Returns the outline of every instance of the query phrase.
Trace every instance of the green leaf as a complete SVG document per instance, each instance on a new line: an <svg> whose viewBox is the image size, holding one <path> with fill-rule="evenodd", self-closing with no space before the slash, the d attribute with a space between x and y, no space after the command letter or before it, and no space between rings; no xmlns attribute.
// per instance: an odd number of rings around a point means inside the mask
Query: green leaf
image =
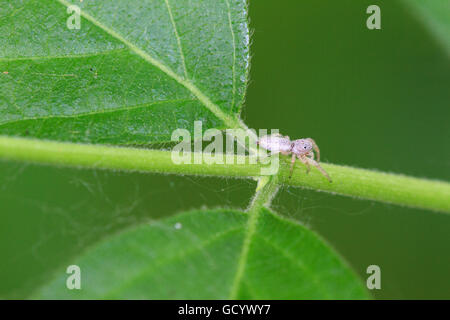
<svg viewBox="0 0 450 320"><path fill-rule="evenodd" d="M41 289L33 298L69 299L78 298L177 299L224 299L231 298L254 299L359 299L368 298L368 294L357 277L326 244L313 233L298 224L282 218L263 208L259 208L259 218L248 244L248 251L242 250L249 231L248 214L229 210L194 211L180 214L164 220L133 228L105 240L89 250L73 263L81 268L81 290L67 290L66 284L67 275L64 268L60 269L55 280ZM238 277L239 269L243 270L242 277Z"/></svg>
<svg viewBox="0 0 450 320"><path fill-rule="evenodd" d="M416 15L432 33L435 38L443 47L448 55L450 55L450 6L448 0L429 0L425 1L421 0L402 0L406 5L413 10Z"/></svg>
<svg viewBox="0 0 450 320"><path fill-rule="evenodd" d="M122 144L142 144L169 141L173 130L177 128L186 128L192 132L195 119L203 122L203 129L239 127L239 114L245 94L249 61L249 40L246 4L245 0L202 1L168 0L145 2L135 0L99 1L67 1L63 0L19 1L0 0L0 34L9 35L0 39L0 134L26 136L75 142ZM68 14L66 10L73 3L81 8L81 26L80 30L67 28Z"/></svg>

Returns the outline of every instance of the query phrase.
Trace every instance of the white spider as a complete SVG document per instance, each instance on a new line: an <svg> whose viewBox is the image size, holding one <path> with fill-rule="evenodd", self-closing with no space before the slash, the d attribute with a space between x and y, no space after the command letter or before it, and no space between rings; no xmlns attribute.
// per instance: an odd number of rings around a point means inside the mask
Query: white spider
<svg viewBox="0 0 450 320"><path fill-rule="evenodd" d="M271 151L271 154L280 153L284 155L288 155L292 154L290 172L290 177L292 176L293 168L296 158L306 165L308 174L310 170L310 165L315 166L331 183L332 180L323 168L319 165L320 157L320 151L314 140L310 138L300 139L291 141L289 137L278 134L262 136L258 141L258 144L265 149ZM314 160L314 150L317 154L317 161Z"/></svg>

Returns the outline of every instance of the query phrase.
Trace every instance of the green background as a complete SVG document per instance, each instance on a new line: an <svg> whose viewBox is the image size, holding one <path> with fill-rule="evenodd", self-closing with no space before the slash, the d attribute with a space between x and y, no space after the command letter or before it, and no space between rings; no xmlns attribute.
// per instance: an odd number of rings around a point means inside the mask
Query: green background
<svg viewBox="0 0 450 320"><path fill-rule="evenodd" d="M281 1L255 0L250 3L250 25L253 31L251 72L246 104L242 117L251 128L276 128L293 138L314 137L321 148L323 161L450 181L449 110L450 63L448 54L404 3L399 1ZM194 208L214 207L246 208L254 191L255 183L247 181L58 168L20 163L0 162L0 298L26 298L35 288L58 273L64 273L72 258L84 251L88 245L127 226ZM450 219L448 215L382 204L292 188L283 188L272 205L276 211L302 222L323 236L365 280L367 266L375 264L381 267L383 289L372 291L376 298L450 298ZM371 3L381 6L382 30L367 30L365 23L367 18L366 9Z"/></svg>

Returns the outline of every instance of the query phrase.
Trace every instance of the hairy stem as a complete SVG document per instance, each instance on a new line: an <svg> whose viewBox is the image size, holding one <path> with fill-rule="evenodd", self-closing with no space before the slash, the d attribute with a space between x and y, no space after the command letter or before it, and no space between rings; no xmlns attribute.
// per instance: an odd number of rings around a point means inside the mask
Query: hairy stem
<svg viewBox="0 0 450 320"><path fill-rule="evenodd" d="M188 175L220 176L238 178L252 178L261 176L262 164L249 164L249 158L244 156L236 156L237 159L243 160L246 164L173 164L170 151L151 150L56 142L0 136L0 158L4 159L89 168L106 169ZM289 159L282 157L278 174L278 183L288 185L301 187L343 195L425 209L450 213L450 183L446 182L415 178L402 175L322 163L323 167L333 179L333 183L329 183L316 169L307 174L303 165L297 163L292 178L289 178Z"/></svg>
<svg viewBox="0 0 450 320"><path fill-rule="evenodd" d="M255 196L254 197L248 210L249 215L245 237L236 272L230 293L230 299L238 299L238 295L242 278L243 278L248 255L253 236L256 230L259 216L261 209L266 206L269 206L278 189L277 178L276 176L264 176L259 178Z"/></svg>
<svg viewBox="0 0 450 320"><path fill-rule="evenodd" d="M273 198L276 194L279 186L277 182L278 182L278 176L263 176L258 179L257 189L256 187L256 193L247 211L248 211L250 215L264 207L269 207L271 202Z"/></svg>

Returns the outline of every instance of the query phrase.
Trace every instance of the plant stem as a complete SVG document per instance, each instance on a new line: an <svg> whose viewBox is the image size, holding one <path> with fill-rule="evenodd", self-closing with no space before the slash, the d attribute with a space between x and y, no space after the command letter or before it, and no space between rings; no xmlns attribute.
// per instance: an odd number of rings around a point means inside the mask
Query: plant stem
<svg viewBox="0 0 450 320"><path fill-rule="evenodd" d="M55 142L48 141L0 136L0 158L6 159L67 166L102 169L106 169L188 175L220 176L238 178L246 178L261 177L262 164L249 164L249 158L245 156L236 156L237 159L243 160L245 164L173 164L170 151L153 150ZM333 183L329 183L318 171L313 169L310 173L306 175L303 165L297 163L293 176L289 179L289 159L281 156L278 177L278 183L348 196L425 209L450 213L450 183L446 182L415 178L397 174L386 173L337 165L322 163L323 167L333 179Z"/></svg>
<svg viewBox="0 0 450 320"><path fill-rule="evenodd" d="M278 176L263 176L258 179L257 189L256 187L256 193L247 211L251 216L255 211L259 211L263 207L269 207L271 202L273 198L276 194L278 190L279 186L277 182L278 182Z"/></svg>
<svg viewBox="0 0 450 320"><path fill-rule="evenodd" d="M236 272L230 293L230 299L237 299L238 297L240 285L242 280L247 262L248 254L253 237L256 230L259 216L262 208L266 206L269 206L278 189L277 176L263 176L258 179L258 182L255 195L248 210L249 216L243 246L238 263Z"/></svg>

